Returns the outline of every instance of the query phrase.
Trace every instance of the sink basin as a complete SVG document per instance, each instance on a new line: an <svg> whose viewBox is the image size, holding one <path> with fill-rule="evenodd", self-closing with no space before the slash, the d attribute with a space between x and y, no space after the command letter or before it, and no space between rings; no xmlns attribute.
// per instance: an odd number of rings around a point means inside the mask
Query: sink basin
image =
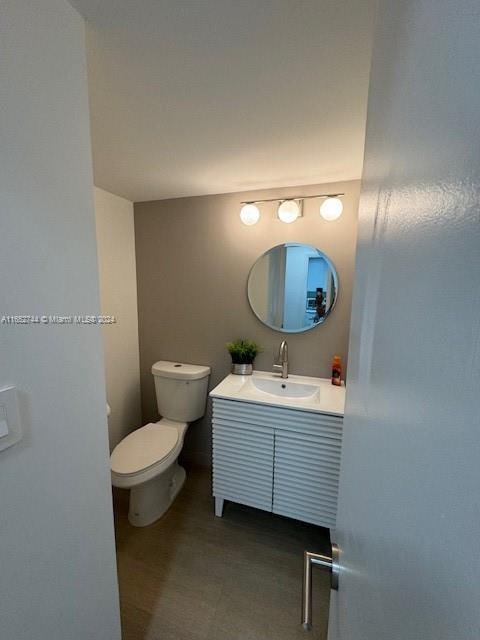
<svg viewBox="0 0 480 640"><path fill-rule="evenodd" d="M288 379L269 379L252 377L252 378L249 382L258 390L271 395L286 398L310 398L319 393L319 387L313 385L289 381Z"/></svg>
<svg viewBox="0 0 480 640"><path fill-rule="evenodd" d="M295 409L302 411L318 412L334 415L344 415L345 387L336 387L332 385L330 379L293 375L289 375L288 379L283 379L276 374L269 372L255 370L252 375L240 375L230 374L223 380L209 393L212 398L220 398L275 407L284 407L290 410Z"/></svg>

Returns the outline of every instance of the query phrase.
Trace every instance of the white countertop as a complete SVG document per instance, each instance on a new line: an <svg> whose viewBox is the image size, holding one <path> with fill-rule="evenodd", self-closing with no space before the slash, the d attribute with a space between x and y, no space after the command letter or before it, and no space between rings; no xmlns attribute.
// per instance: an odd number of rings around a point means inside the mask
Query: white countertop
<svg viewBox="0 0 480 640"><path fill-rule="evenodd" d="M211 391L209 395L213 398L220 398L287 408L343 416L345 403L345 386L339 387L332 385L330 379L293 375L289 375L287 379L283 379L277 374L261 371L254 371L252 375L245 376L230 374ZM289 382L290 388L299 389L296 385L308 385L312 394L307 397L292 397L281 393L289 394ZM262 385L266 381L271 381L278 390L279 395L258 389L255 385L256 380Z"/></svg>

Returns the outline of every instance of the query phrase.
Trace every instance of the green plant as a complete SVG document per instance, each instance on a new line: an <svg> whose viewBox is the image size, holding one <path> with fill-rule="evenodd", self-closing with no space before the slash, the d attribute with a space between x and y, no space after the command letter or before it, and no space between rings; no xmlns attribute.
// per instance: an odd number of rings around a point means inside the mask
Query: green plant
<svg viewBox="0 0 480 640"><path fill-rule="evenodd" d="M234 364L252 364L257 354L261 352L261 348L254 342L248 339L240 339L227 343L227 348L231 356L232 362Z"/></svg>

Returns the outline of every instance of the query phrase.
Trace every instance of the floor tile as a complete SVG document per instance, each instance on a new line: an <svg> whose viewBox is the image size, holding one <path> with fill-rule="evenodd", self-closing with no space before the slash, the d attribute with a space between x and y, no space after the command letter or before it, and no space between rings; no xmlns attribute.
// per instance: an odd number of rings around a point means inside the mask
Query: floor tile
<svg viewBox="0 0 480 640"><path fill-rule="evenodd" d="M213 515L213 503L210 493L210 469L188 468L186 485L171 508L160 521L146 528L134 528L128 522L128 492L116 490L114 494L116 538L122 619L123 640L284 640L325 640L329 591L328 576L314 571L314 629L307 635L300 625L303 549L326 552L329 545L328 531L323 529L233 503L226 503L223 519Z"/></svg>

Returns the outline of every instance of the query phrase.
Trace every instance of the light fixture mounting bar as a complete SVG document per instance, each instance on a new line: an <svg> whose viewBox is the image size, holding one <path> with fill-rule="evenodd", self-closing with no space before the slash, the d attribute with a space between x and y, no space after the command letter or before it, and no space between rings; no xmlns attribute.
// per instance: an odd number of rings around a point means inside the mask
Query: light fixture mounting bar
<svg viewBox="0 0 480 640"><path fill-rule="evenodd" d="M271 202L283 202L287 200L302 200L320 198L336 198L341 197L345 195L344 193L336 193L332 194L319 194L303 196L296 196L280 197L265 199L253 200L247 201L243 201L239 204L245 205L246 204L255 204Z"/></svg>

